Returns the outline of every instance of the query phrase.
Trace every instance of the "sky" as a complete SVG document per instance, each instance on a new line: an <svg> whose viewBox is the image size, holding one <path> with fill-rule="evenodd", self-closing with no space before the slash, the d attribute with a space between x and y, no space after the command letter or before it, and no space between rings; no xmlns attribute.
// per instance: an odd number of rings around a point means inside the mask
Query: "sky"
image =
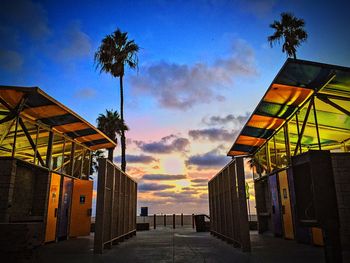
<svg viewBox="0 0 350 263"><path fill-rule="evenodd" d="M94 63L94 55L103 37L119 28L140 46L138 71L126 70L125 81L125 120L130 129L127 133L127 172L138 181L138 206L149 206L149 213L208 213L207 182L231 160L226 155L243 125L260 100L286 59L279 44L271 48L266 39L273 31L268 27L274 20L278 20L281 12L291 12L296 16L305 20L309 38L297 51L297 58L350 67L349 1L341 1L213 0L96 1L60 1L0 0L0 85L37 86L91 123L96 124L96 117L107 109L119 110L119 81L107 74L98 72ZM120 164L120 147L115 149L115 163ZM252 182L250 170L246 169L247 182Z"/></svg>

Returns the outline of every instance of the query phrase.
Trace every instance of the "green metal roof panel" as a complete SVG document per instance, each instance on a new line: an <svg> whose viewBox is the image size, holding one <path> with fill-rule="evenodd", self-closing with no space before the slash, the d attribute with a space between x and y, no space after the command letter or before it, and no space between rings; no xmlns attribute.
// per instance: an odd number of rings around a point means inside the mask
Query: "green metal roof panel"
<svg viewBox="0 0 350 263"><path fill-rule="evenodd" d="M258 149L258 147L245 145L239 144L235 144L232 150L235 151L245 152L249 152L254 151Z"/></svg>
<svg viewBox="0 0 350 263"><path fill-rule="evenodd" d="M242 135L254 137L267 139L268 138L273 134L274 130L270 129L265 129L253 127L247 126L242 130L241 135Z"/></svg>
<svg viewBox="0 0 350 263"><path fill-rule="evenodd" d="M328 144L336 142L341 142L349 139L350 117L346 114L350 109L350 68L308 61L291 59L287 60L269 87L267 91L248 120L229 152L228 155L234 155L234 152L244 152L247 154L252 154L258 149L249 145L243 145L237 142L241 136L249 136L257 138L270 139L281 126L295 114L305 103L313 93L332 95L330 99L333 103L339 96L343 102L336 101L345 110L335 111L327 100L321 107L316 106L318 118L318 123L321 135L321 144ZM274 123L258 123L263 127L269 127L269 129L264 129L247 126L253 116L257 115L266 116L283 120L282 124L278 126L271 125ZM305 138L302 139L302 145L315 144L315 136L313 128L309 127L305 134ZM302 120L305 113L305 108L300 113L299 119ZM316 123L312 118L309 121L312 125ZM293 144L295 138L291 135L291 143ZM297 124L291 123L291 128ZM272 120L265 119L268 122Z"/></svg>
<svg viewBox="0 0 350 263"><path fill-rule="evenodd" d="M292 115L295 111L297 108L292 106L284 105L273 103L262 101L259 106L256 110L255 114L267 116L272 117L285 119Z"/></svg>

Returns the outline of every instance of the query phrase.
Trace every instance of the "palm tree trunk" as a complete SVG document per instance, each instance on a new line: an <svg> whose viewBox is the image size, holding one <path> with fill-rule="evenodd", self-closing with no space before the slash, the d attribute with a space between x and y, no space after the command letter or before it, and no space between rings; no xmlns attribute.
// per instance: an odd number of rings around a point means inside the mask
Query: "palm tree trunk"
<svg viewBox="0 0 350 263"><path fill-rule="evenodd" d="M122 129L121 134L121 168L124 173L126 169L126 157L125 159L126 146L125 133L124 129ZM124 124L124 116L123 111L124 107L123 88L123 75L121 75L120 78L120 113L122 124Z"/></svg>
<svg viewBox="0 0 350 263"><path fill-rule="evenodd" d="M112 163L113 161L113 156L114 148L109 148L108 151L108 161L109 159Z"/></svg>
<svg viewBox="0 0 350 263"><path fill-rule="evenodd" d="M293 52L293 58L296 59L297 57L296 56L296 52Z"/></svg>

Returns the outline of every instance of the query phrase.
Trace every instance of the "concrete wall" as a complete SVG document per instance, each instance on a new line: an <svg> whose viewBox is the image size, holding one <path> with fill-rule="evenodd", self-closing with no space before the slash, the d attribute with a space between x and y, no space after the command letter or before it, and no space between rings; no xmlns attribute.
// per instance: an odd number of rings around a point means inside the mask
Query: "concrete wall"
<svg viewBox="0 0 350 263"><path fill-rule="evenodd" d="M1 166L0 173L0 223L9 222L9 218L8 209L11 205L13 201L13 194L14 186L15 174L16 170L15 163L12 159L0 159L0 168Z"/></svg>
<svg viewBox="0 0 350 263"><path fill-rule="evenodd" d="M48 183L49 177L48 172L43 172L40 168L28 166L25 166L18 161L17 161L15 181L13 195L13 200L12 205L9 209L10 218L10 222L27 221L33 221L44 220L45 213L46 209L46 204L48 187Z"/></svg>
<svg viewBox="0 0 350 263"><path fill-rule="evenodd" d="M25 251L30 252L32 248L42 244L44 240L49 178L49 174L47 170L41 168L16 159L6 158L0 158L0 250L0 254L5 253L12 258L7 262L15 262L17 256L22 256Z"/></svg>
<svg viewBox="0 0 350 263"><path fill-rule="evenodd" d="M1 222L23 222L40 221L44 222L46 216L47 200L49 185L49 175L48 171L30 164L25 163L19 160L14 159L13 161L7 160L0 160L0 166L1 168L4 162L6 168L0 170L6 172L3 176L5 181L2 185L2 191L6 193L8 191L7 200L3 199L0 206L4 208L7 202L7 209L1 209L2 213L6 215Z"/></svg>
<svg viewBox="0 0 350 263"><path fill-rule="evenodd" d="M350 258L350 153L332 153L332 163L335 183L337 198L339 215L340 223L340 228L341 240L343 252L343 259Z"/></svg>

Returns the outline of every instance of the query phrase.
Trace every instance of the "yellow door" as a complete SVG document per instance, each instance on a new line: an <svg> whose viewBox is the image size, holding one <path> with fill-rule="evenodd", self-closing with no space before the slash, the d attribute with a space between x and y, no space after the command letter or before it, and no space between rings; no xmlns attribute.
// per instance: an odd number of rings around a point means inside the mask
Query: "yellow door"
<svg viewBox="0 0 350 263"><path fill-rule="evenodd" d="M45 242L55 241L56 237L57 215L59 199L60 185L60 180L61 176L57 174L53 173L51 173L51 179L49 196L48 205L47 218L46 227L45 238Z"/></svg>
<svg viewBox="0 0 350 263"><path fill-rule="evenodd" d="M291 206L289 192L287 173L285 169L284 171L279 172L279 176L280 196L282 208L282 213L284 232L284 237L287 239L294 239L293 223L292 218Z"/></svg>
<svg viewBox="0 0 350 263"><path fill-rule="evenodd" d="M91 220L92 196L93 188L93 182L88 180L74 179L73 186L73 190L71 212L70 227L69 236L73 237L89 235L90 234Z"/></svg>
<svg viewBox="0 0 350 263"><path fill-rule="evenodd" d="M311 228L312 234L312 238L313 244L319 246L323 246L324 244L323 239L323 235L322 230L321 228L313 227Z"/></svg>

